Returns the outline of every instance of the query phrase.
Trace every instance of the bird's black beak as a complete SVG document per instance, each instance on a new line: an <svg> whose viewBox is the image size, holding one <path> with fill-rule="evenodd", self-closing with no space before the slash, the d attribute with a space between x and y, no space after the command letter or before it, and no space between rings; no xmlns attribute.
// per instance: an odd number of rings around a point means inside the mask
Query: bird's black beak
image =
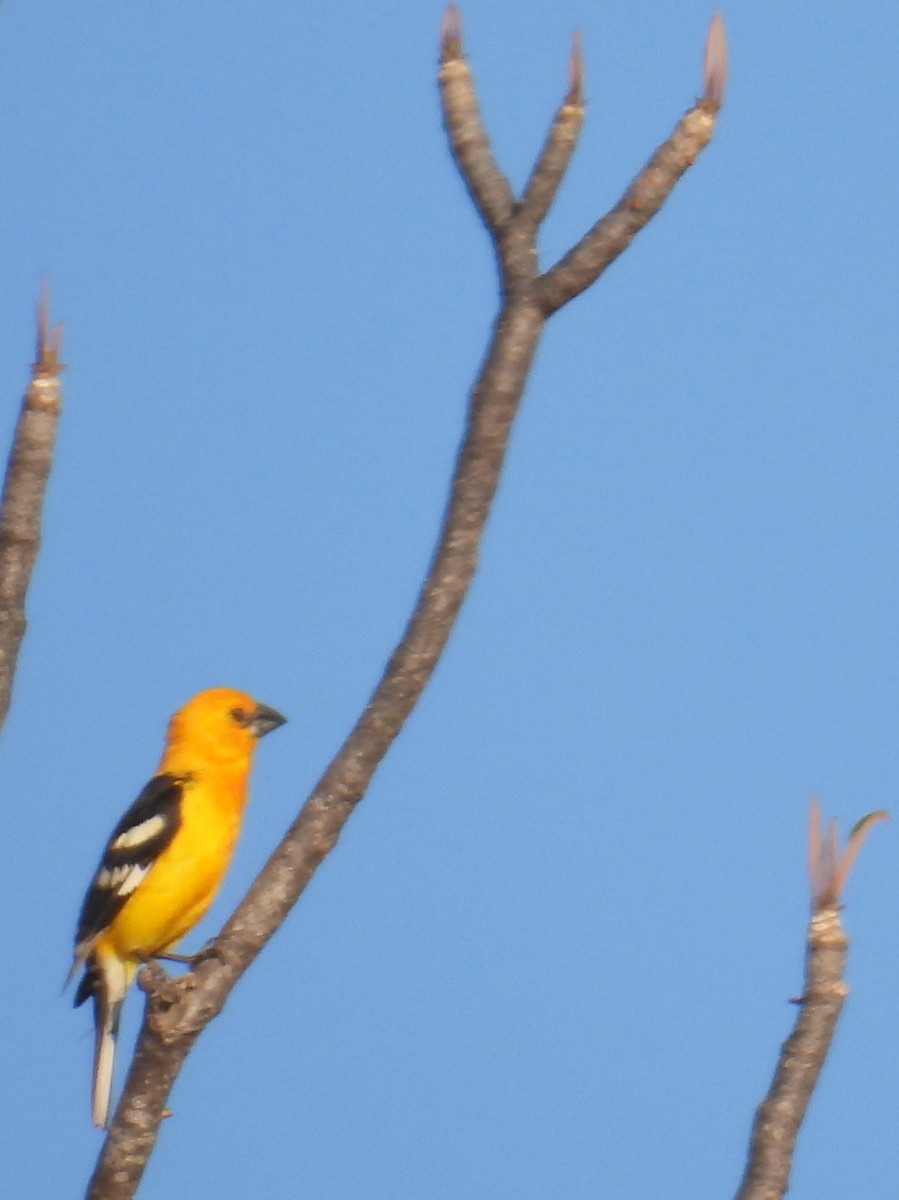
<svg viewBox="0 0 899 1200"><path fill-rule="evenodd" d="M256 738L259 739L285 723L287 718L272 708L260 703L251 714L247 726Z"/></svg>

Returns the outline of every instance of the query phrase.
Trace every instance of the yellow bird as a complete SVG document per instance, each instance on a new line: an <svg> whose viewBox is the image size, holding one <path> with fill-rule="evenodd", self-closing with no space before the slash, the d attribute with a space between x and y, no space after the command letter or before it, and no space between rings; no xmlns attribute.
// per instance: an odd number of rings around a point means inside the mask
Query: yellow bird
<svg viewBox="0 0 899 1200"><path fill-rule="evenodd" d="M92 1115L95 1126L106 1128L122 1001L141 963L170 952L207 912L229 867L242 822L254 752L259 739L285 722L286 717L241 691L215 687L195 695L171 719L159 768L112 832L84 900L77 929L71 978L85 966L74 1000L76 1007L92 996L94 1002L95 1036Z"/></svg>

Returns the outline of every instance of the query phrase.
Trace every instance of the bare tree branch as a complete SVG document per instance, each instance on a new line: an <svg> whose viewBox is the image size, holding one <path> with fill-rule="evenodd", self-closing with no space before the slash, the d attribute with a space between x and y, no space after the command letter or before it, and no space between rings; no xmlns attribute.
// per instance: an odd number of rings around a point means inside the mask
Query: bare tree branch
<svg viewBox="0 0 899 1200"><path fill-rule="evenodd" d="M584 94L585 74L581 39L579 34L574 35L569 63L569 90L557 113L543 148L524 191L518 211L518 222L530 231L535 231L546 216L555 198L577 144L585 115L585 99Z"/></svg>
<svg viewBox="0 0 899 1200"><path fill-rule="evenodd" d="M144 1023L121 1100L87 1193L89 1200L124 1200L133 1196L154 1145L170 1088L198 1035L220 1010L234 985L291 910L320 862L336 844L345 824L427 684L448 639L476 571L481 540L497 488L513 424L547 314L545 283L537 274L536 230L555 196L576 141L583 114L583 66L579 42L572 53L569 88L519 206L495 162L480 117L471 73L463 58L461 17L451 4L441 26L440 90L450 149L480 215L495 242L501 275L501 303L488 351L471 394L466 431L458 455L437 548L409 623L368 705L285 836L220 935L202 954L188 976L170 981L158 967L141 973L148 997ZM702 137L693 137L694 155L710 140L715 113L703 109ZM665 177L670 191L679 175L671 171Z"/></svg>
<svg viewBox="0 0 899 1200"><path fill-rule="evenodd" d="M444 14L441 27L441 65L438 77L441 94L445 127L452 152L475 205L488 229L495 230L508 220L513 210L514 198L510 184L497 165L481 118L472 75L463 53L461 14L455 4L450 4Z"/></svg>
<svg viewBox="0 0 899 1200"><path fill-rule="evenodd" d="M612 210L599 220L557 264L546 272L539 284L540 299L546 313L550 315L594 283L599 276L623 251L659 210L679 180L712 138L726 83L727 57L723 20L718 13L711 22L706 44L704 72L705 95L683 117L667 141L661 145Z"/></svg>
<svg viewBox="0 0 899 1200"><path fill-rule="evenodd" d="M818 799L812 798L809 829L809 871L813 911L807 936L805 985L793 1031L783 1045L770 1090L757 1111L752 1130L747 1166L736 1200L781 1200L787 1191L797 1136L829 1049L849 989L844 977L849 942L840 920L840 897L861 844L874 823L887 817L886 812L871 813L855 826L842 856L838 850L835 822L823 833Z"/></svg>
<svg viewBox="0 0 899 1200"><path fill-rule="evenodd" d="M45 288L38 307L36 360L32 368L32 378L24 396L11 448L0 506L0 728L8 712L19 651L26 627L25 603L32 572L40 544L41 521L45 490L51 467L62 398L60 374L64 367L60 360L62 326L49 327L49 299Z"/></svg>

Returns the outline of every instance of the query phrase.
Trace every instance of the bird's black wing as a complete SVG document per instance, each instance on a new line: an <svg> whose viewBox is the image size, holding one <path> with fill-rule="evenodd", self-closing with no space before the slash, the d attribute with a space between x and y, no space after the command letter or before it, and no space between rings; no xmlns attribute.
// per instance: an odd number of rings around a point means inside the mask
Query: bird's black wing
<svg viewBox="0 0 899 1200"><path fill-rule="evenodd" d="M186 779L182 776L160 774L151 779L114 829L84 899L77 928L74 972L86 959L96 939L110 924L126 902L147 875L155 860L171 842L181 824L181 800ZM88 972L79 987L75 1002L79 1004L91 994Z"/></svg>

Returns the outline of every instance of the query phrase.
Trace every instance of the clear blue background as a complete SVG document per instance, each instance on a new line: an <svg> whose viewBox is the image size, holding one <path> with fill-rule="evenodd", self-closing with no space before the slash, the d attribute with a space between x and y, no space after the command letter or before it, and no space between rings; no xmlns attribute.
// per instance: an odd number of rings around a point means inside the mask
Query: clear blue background
<svg viewBox="0 0 899 1200"><path fill-rule="evenodd" d="M812 791L843 824L896 800L899 783L899 412L897 406L897 7L758 2L727 7L732 79L717 138L657 219L595 288L552 321L526 396L475 586L437 676L332 857L187 1064L142 1191L146 1200L267 1194L357 1200L728 1197L740 1176L751 1117L795 1013L806 921L805 824ZM355 719L403 626L431 551L465 407L496 302L492 254L446 152L435 91L439 4L6 1L0 10L0 385L4 434L11 432L32 355L33 302L45 272L65 328L66 405L12 713L2 738L0 920L5 1134L0 1180L5 1196L79 1196L101 1142L89 1122L90 1014L59 995L82 894L110 828L155 767L167 715L195 691L217 683L245 687L292 717L261 749L245 836L221 898L193 944L219 928ZM465 38L498 156L520 186L563 91L570 33L583 30L590 106L581 146L541 241L548 265L605 210L699 92L708 3L468 0ZM800 1200L895 1197L899 1167L897 834L886 825L870 840L848 892L851 998L801 1139L791 1195ZM141 1005L133 998L125 1028L126 1057Z"/></svg>

